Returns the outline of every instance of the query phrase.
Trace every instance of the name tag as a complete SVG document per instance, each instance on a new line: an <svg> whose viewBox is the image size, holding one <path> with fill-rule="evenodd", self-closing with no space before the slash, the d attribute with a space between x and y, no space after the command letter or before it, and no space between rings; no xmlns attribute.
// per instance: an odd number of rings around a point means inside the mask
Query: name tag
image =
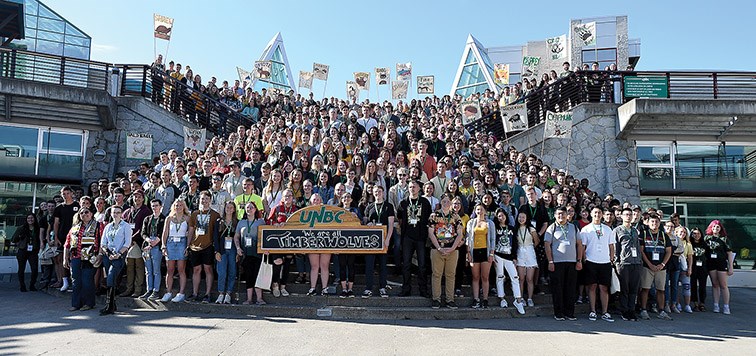
<svg viewBox="0 0 756 356"><path fill-rule="evenodd" d="M133 232L136 228L136 224L132 223L130 224L129 224Z"/></svg>
<svg viewBox="0 0 756 356"><path fill-rule="evenodd" d="M660 259L660 254L657 252L653 252L652 255L652 260L657 261Z"/></svg>
<svg viewBox="0 0 756 356"><path fill-rule="evenodd" d="M506 254L511 254L511 248L512 247L503 249L503 253Z"/></svg>
<svg viewBox="0 0 756 356"><path fill-rule="evenodd" d="M224 245L226 250L228 250L232 248L232 244L233 240L227 238L225 241L225 245Z"/></svg>
<svg viewBox="0 0 756 356"><path fill-rule="evenodd" d="M696 266L701 267L703 266L703 261L699 261L701 260L697 261L696 262Z"/></svg>
<svg viewBox="0 0 756 356"><path fill-rule="evenodd" d="M570 246L571 244L572 243L568 240L564 240L562 243L562 245L566 246Z"/></svg>
<svg viewBox="0 0 756 356"><path fill-rule="evenodd" d="M535 220L531 220L530 222L532 227L534 227L535 229L536 225L536 221Z"/></svg>
<svg viewBox="0 0 756 356"><path fill-rule="evenodd" d="M245 239L245 246L249 247L252 246L252 238L248 237L246 238Z"/></svg>
<svg viewBox="0 0 756 356"><path fill-rule="evenodd" d="M416 225L418 223L418 219L410 219L409 222L412 225Z"/></svg>
<svg viewBox="0 0 756 356"><path fill-rule="evenodd" d="M380 222L378 222L374 225L378 226L382 226L383 224Z"/></svg>
<svg viewBox="0 0 756 356"><path fill-rule="evenodd" d="M33 245L29 244L28 246L27 244L27 249L25 249L29 252L33 251Z"/></svg>
<svg viewBox="0 0 756 356"><path fill-rule="evenodd" d="M172 241L177 243L181 242L181 237L177 236L173 236L175 237L172 237Z"/></svg>
<svg viewBox="0 0 756 356"><path fill-rule="evenodd" d="M632 247L631 250L631 255L632 257L636 257L638 256L637 249L634 247Z"/></svg>
<svg viewBox="0 0 756 356"><path fill-rule="evenodd" d="M710 256L712 259L716 259L717 258L717 254L715 253L711 253Z"/></svg>
<svg viewBox="0 0 756 356"><path fill-rule="evenodd" d="M197 236L201 235L205 235L206 231L204 228L196 228L196 230L195 231Z"/></svg>
<svg viewBox="0 0 756 356"><path fill-rule="evenodd" d="M452 238L452 234L448 232L446 232L444 236L445 236L446 239L450 239Z"/></svg>

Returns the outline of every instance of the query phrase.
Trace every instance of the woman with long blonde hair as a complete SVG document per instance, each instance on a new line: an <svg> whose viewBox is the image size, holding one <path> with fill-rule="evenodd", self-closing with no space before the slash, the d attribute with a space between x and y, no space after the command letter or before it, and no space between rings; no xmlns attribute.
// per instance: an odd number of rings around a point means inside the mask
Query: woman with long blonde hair
<svg viewBox="0 0 756 356"><path fill-rule="evenodd" d="M185 300L185 290L187 279L186 275L187 241L187 232L190 213L186 204L183 199L176 199L171 206L169 215L166 219L165 226L162 235L162 246L163 254L166 258L167 273L166 276L166 292L161 300L164 303L169 301L176 302L181 302ZM179 277L179 293L174 297L172 293L173 281L173 277L176 269L178 269Z"/></svg>

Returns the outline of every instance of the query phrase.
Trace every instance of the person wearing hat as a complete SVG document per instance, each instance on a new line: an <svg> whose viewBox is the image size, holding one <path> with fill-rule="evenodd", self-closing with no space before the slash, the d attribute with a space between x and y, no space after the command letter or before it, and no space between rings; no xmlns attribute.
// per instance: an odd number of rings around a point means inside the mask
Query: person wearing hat
<svg viewBox="0 0 756 356"><path fill-rule="evenodd" d="M133 204L131 207L125 210L122 216L124 221L130 225L132 233L131 244L126 255L126 265L127 289L118 296L122 297L137 297L141 296L144 285L145 277L145 265L143 260L141 247L144 241L141 232L144 220L151 214L150 208L145 205L144 191L134 191L132 196Z"/></svg>

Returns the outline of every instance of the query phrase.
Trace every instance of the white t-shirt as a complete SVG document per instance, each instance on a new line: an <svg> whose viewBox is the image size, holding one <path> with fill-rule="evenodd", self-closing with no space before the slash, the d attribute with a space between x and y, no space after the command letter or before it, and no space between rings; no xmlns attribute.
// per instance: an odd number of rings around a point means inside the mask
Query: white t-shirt
<svg viewBox="0 0 756 356"><path fill-rule="evenodd" d="M612 229L605 224L595 225L592 223L587 225L581 230L580 235L582 243L585 247L585 252L586 260L595 263L600 264L611 263L609 246L615 243L613 236Z"/></svg>

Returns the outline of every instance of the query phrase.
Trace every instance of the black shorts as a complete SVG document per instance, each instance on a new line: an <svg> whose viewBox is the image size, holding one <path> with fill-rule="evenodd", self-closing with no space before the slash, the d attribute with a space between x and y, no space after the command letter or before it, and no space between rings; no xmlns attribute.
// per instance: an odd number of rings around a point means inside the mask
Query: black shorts
<svg viewBox="0 0 756 356"><path fill-rule="evenodd" d="M602 285L609 286L611 283L611 263L599 264L588 261L586 261L583 267L584 275L584 281L585 285L597 284Z"/></svg>
<svg viewBox="0 0 756 356"><path fill-rule="evenodd" d="M472 253L473 259L473 263L477 263L488 262L487 248L482 248L480 249L473 249Z"/></svg>
<svg viewBox="0 0 756 356"><path fill-rule="evenodd" d="M191 266L195 267L203 265L214 265L214 250L212 246L211 246L203 250L197 251L189 250L188 258Z"/></svg>
<svg viewBox="0 0 756 356"><path fill-rule="evenodd" d="M706 266L708 271L714 271L727 272L728 270L728 264L727 260L723 259L708 259L706 262Z"/></svg>

